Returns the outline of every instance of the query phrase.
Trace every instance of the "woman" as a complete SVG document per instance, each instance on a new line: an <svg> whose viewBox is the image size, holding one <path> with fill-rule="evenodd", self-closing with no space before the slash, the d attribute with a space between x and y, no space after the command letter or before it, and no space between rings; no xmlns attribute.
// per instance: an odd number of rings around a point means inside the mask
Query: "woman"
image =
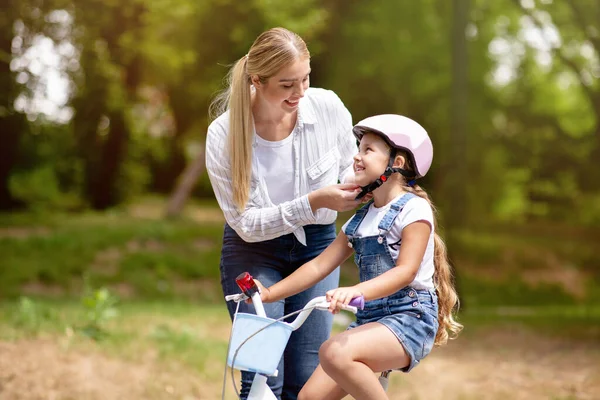
<svg viewBox="0 0 600 400"><path fill-rule="evenodd" d="M206 145L206 164L215 195L227 221L224 231L220 270L223 290L226 295L239 292L234 280L239 273L247 271L267 286L278 282L321 253L336 237L335 220L338 212L354 209L358 204L359 186L354 184L353 157L357 150L352 131L351 115L334 92L309 87L310 54L303 40L294 33L282 28L274 28L263 33L257 38L247 54L235 63L229 74L229 87L212 105L220 114L209 126ZM327 313L313 313L301 329L293 333L278 369L278 377L269 379L269 385L278 398L294 399L317 366L319 346L330 336L332 316ZM339 268L312 287L292 297L265 306L267 316L277 318L302 308L309 300L338 286ZM242 373L242 398L246 398L253 378L252 373ZM233 305L228 305L230 314L234 312Z"/></svg>

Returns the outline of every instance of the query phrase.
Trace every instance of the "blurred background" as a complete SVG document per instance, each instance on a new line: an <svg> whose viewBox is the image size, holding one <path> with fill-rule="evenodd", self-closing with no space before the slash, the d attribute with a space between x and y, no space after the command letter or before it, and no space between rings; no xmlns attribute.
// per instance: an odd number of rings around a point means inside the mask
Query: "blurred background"
<svg viewBox="0 0 600 400"><path fill-rule="evenodd" d="M259 32L280 25L301 34L311 51L311 85L336 91L356 121L377 113L400 113L419 121L431 134L436 151L432 171L422 184L435 201L456 273L465 330L456 342L435 351L411 375L392 374L390 392L393 399L593 399L600 391L600 160L600 3L595 0L294 0L3 0L0 9L0 399L216 399L221 395L222 375L230 323L223 304L218 269L223 221L205 170L203 154L210 102L221 88L229 66L246 53ZM342 283L356 282L356 269L350 261L343 266ZM226 398L235 398L229 382ZM337 218L341 225L352 213Z"/></svg>

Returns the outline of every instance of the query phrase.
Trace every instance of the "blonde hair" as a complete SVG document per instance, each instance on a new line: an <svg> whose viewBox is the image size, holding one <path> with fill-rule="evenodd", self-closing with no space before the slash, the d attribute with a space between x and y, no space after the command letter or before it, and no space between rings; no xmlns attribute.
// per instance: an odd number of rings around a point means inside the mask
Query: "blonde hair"
<svg viewBox="0 0 600 400"><path fill-rule="evenodd" d="M447 255L447 249L445 243L439 234L435 231L434 236L434 264L435 268L433 280L438 298L438 321L439 325L435 340L435 345L440 346L446 344L448 340L456 338L464 326L456 321L454 314L459 309L459 299L454 284L454 278L451 265ZM427 200L433 211L435 220L434 223L437 227L437 210L426 191L416 184L412 186L408 185L405 178L401 176L398 178L403 182L405 190ZM413 170L410 159L404 151L397 151L397 156L401 156L406 159L404 169Z"/></svg>
<svg viewBox="0 0 600 400"><path fill-rule="evenodd" d="M213 118L229 109L229 137L228 141L232 182L233 198L234 203L240 212L244 210L249 197L251 173L251 164L253 129L253 122L251 96L252 77L257 77L261 83L266 83L269 78L275 75L283 68L298 60L310 59L310 54L305 43L300 36L284 28L279 27L268 30L259 35L249 50L248 54L238 60L230 70L227 77L227 88L218 95L210 107L210 113Z"/></svg>

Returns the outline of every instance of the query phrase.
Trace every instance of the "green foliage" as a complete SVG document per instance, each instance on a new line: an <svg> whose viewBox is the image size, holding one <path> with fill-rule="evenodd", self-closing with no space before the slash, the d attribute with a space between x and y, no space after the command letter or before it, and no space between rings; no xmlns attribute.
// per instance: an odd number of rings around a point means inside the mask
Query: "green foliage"
<svg viewBox="0 0 600 400"><path fill-rule="evenodd" d="M60 204L61 194L59 188L58 181L53 166L47 165L31 171L12 174L10 185L12 193L19 199L24 201L32 206L32 208L42 207L55 208Z"/></svg>
<svg viewBox="0 0 600 400"><path fill-rule="evenodd" d="M334 89L352 113L355 122L368 115L390 112L406 114L424 124L436 146L433 169L423 183L445 217L455 212L451 200L457 191L468 193L458 231L448 236L454 258L472 268L493 266L501 270L500 278L459 271L459 282L466 291L467 303L483 304L576 301L559 286L547 283L534 288L522 279L519 269L554 263L563 271L575 268L593 282L599 282L600 260L594 251L600 219L600 173L598 47L598 3L581 0L564 2L470 1L467 31L467 86L458 89L468 95L466 132L453 132L453 3L436 1L376 1L256 0L242 1L138 0L126 3L77 1L24 2L14 13L24 25L14 43L23 42L19 52L26 52L39 34L50 35L57 45L72 44L77 51L60 59L73 85L69 105L75 113L69 124L56 124L40 116L22 131L19 149L7 180L12 195L27 204L32 213L1 216L0 225L10 233L0 236L0 296L14 298L42 287L46 295L75 295L81 292L81 277L87 274L95 286L119 291L119 295L144 297L218 299L217 280L222 223L207 223L187 217L176 222L133 218L123 210L141 194L148 191L169 192L186 163L197 156L208 126L207 108L231 64L245 54L257 35L269 26L285 26L303 35L312 53L311 85ZM28 97L39 91L40 77L23 67L27 83L21 86ZM71 27L52 22L49 12L61 8L73 19ZM198 196L213 196L206 172L200 176L194 193ZM85 206L112 208L108 214L64 214L66 210L80 210ZM463 153L456 155L452 149L457 138L464 138ZM540 22L548 27L537 40L530 40ZM588 298L598 299L592 283ZM354 268L343 279L356 279Z"/></svg>
<svg viewBox="0 0 600 400"><path fill-rule="evenodd" d="M118 316L118 311L117 306L118 302L118 298L114 295L106 288L93 289L86 278L84 293L81 303L85 311L85 324L79 328L82 334L89 337L94 340L102 340L108 333L104 327L108 321Z"/></svg>
<svg viewBox="0 0 600 400"><path fill-rule="evenodd" d="M245 54L257 35L268 27L283 26L298 32L307 42L312 54L312 85L335 89L356 120L375 113L400 112L419 120L429 131L437 148L432 171L424 183L438 201L442 217L452 215L454 193L466 191L468 207L459 221L465 225L487 222L553 219L591 226L600 222L598 199L600 177L593 161L598 154L598 44L593 35L599 28L595 15L598 5L582 0L563 2L471 1L468 12L466 68L469 80L464 88L453 87L453 4L429 0L416 2L361 1L267 0L194 2L187 0L132 1L125 6L117 2L76 1L46 2L43 7L27 2L16 11L25 24L21 51L26 51L38 33L49 35L57 45L75 44L78 54L63 57L74 86L70 103L75 116L69 125L54 124L41 117L31 122L22 140L19 158L11 172L10 190L33 209L75 209L87 204L99 209L126 203L147 190L168 193L181 172L201 147L208 123L207 108L231 64ZM453 132L453 92L466 92L468 113L465 132ZM68 30L50 18L33 18L61 8L73 19ZM197 196L213 196L205 173L195 187ZM465 138L464 155L453 154L455 138ZM32 76L26 85L33 94L39 77ZM470 176L457 178L451 175L464 167ZM547 25L542 35L532 41L541 23ZM122 117L125 122L121 130L115 128Z"/></svg>
<svg viewBox="0 0 600 400"><path fill-rule="evenodd" d="M13 310L12 317L12 321L17 329L21 330L28 335L37 335L44 327L46 323L51 322L56 319L55 313L45 304L41 302L37 302L26 296L21 296L19 299L18 306Z"/></svg>
<svg viewBox="0 0 600 400"><path fill-rule="evenodd" d="M211 359L223 359L223 355L226 353L227 343L222 340L218 340L215 338L202 338L202 335L198 333L198 328L187 324L180 325L175 327L170 324L162 323L153 327L149 337L158 349L160 357L166 359L177 357L186 363L195 367L209 365L208 361Z"/></svg>
<svg viewBox="0 0 600 400"><path fill-rule="evenodd" d="M92 283L98 287L127 283L127 293L142 296L148 296L214 298L215 292L211 290L201 291L202 280L218 277L222 223L202 224L190 219L161 221L133 218L124 210L105 214L90 213L73 215L56 213L52 216L35 214L23 215L13 215L11 219L0 219L0 223L11 235L4 237L0 236L0 252L2 256L2 267L0 271L0 294L4 297L18 296L24 286L41 284L51 289L48 294L74 295L81 290L81 277L87 275ZM188 282L179 286L181 281ZM196 288L191 282L197 282Z"/></svg>

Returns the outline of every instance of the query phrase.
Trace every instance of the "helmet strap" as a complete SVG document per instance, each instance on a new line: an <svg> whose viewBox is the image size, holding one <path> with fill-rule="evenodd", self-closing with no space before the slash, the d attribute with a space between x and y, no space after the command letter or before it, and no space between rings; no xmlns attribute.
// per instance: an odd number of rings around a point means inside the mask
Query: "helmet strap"
<svg viewBox="0 0 600 400"><path fill-rule="evenodd" d="M361 192L356 196L355 201L363 197L367 194L380 187L383 183L387 181L390 176L394 173L399 173L405 177L409 179L415 179L415 175L414 172L399 168L394 168L393 165L395 158L396 151L393 149L389 160L388 165L383 173L378 179L371 183L365 186L361 186Z"/></svg>

